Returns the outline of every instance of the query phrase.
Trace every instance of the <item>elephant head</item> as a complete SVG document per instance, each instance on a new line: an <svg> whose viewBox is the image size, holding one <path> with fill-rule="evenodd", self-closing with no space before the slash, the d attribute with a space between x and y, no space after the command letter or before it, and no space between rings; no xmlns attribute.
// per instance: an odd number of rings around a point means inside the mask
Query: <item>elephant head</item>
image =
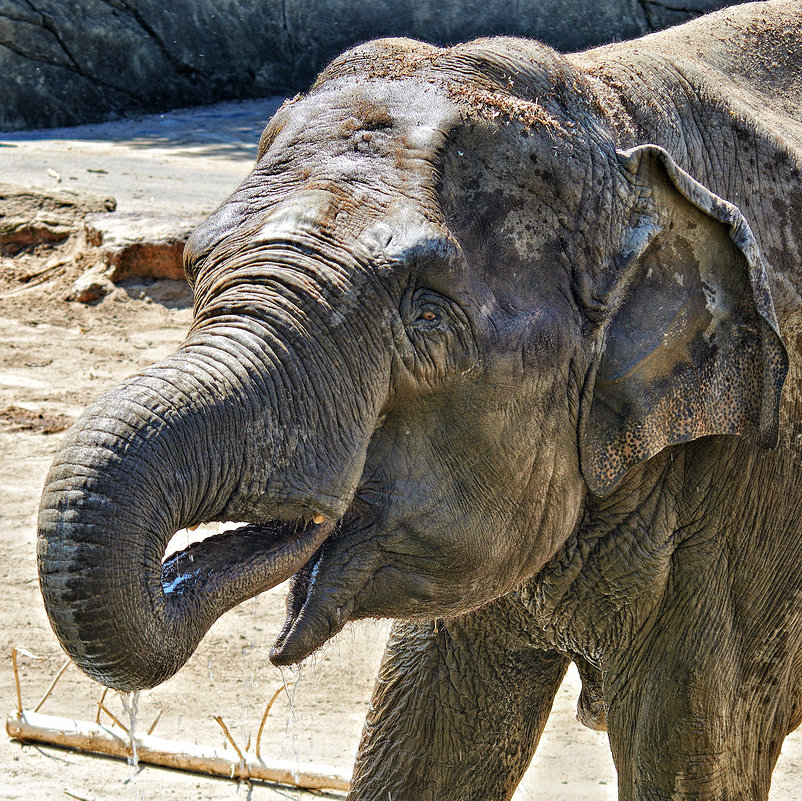
<svg viewBox="0 0 802 801"><path fill-rule="evenodd" d="M286 102L267 126L254 172L186 244L186 271L195 293L195 317L187 339L174 354L104 395L75 423L51 469L40 510L38 551L42 592L53 627L66 650L86 672L110 686L128 690L153 686L179 669L213 621L230 607L292 575L286 622L270 656L278 665L301 660L353 619L375 615L419 619L463 613L502 595L539 570L579 525L588 495L614 494L622 478L662 449L705 435L757 430L768 446L776 436L777 409L786 366L763 263L748 225L738 211L697 184L656 147L620 153L588 87L561 56L535 43L496 38L443 50L403 39L369 43L336 59L305 96ZM166 544L176 530L205 520L250 523L163 560Z"/></svg>

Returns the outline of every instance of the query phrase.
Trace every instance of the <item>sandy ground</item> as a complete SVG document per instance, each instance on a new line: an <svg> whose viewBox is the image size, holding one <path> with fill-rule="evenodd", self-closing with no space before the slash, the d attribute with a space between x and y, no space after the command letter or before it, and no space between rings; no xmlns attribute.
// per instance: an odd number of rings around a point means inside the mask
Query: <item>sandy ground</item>
<svg viewBox="0 0 802 801"><path fill-rule="evenodd" d="M36 510L44 476L65 428L88 401L135 370L168 354L181 340L191 318L189 291L177 282L129 283L93 307L63 301L68 274L20 291L0 288L0 395L0 569L8 594L0 609L0 698L9 712L16 704L9 651L17 645L35 656L20 656L24 706L33 707L65 659L45 619L37 585L34 551ZM256 733L265 704L277 688L288 685L275 704L262 742L262 754L298 760L328 763L349 771L388 626L383 622L353 625L297 670L278 671L266 657L283 618L283 588L279 587L234 609L215 624L185 668L176 677L141 697L138 726L145 729L162 709L156 735L223 747L225 738L213 718L221 714L238 743L245 745ZM191 213L211 211L249 170L262 125L277 104L276 99L218 106L81 128L0 136L0 180L31 186L73 188L117 197L120 211L170 210ZM148 767L134 773L126 764L45 747L22 746L3 737L0 741L0 799L77 799L249 799L312 798L310 794L259 784L238 783ZM615 775L605 735L582 728L573 718L579 683L573 669L564 683L534 763L514 798L563 801L616 799ZM101 688L70 667L41 711L94 720ZM802 734L787 738L770 798L774 801L797 801L802 795ZM106 701L115 714L122 715L119 699L110 697Z"/></svg>

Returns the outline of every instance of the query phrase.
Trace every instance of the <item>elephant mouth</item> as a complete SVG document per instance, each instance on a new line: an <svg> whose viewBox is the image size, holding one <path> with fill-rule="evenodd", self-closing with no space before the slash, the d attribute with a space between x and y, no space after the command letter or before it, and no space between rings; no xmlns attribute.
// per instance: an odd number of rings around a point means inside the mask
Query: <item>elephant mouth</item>
<svg viewBox="0 0 802 801"><path fill-rule="evenodd" d="M161 565L161 586L167 601L208 591L210 585L224 585L237 581L237 571L248 566L250 593L254 595L272 588L299 572L328 538L336 524L332 520L302 518L291 521L272 521L261 524L251 524L209 537L172 554Z"/></svg>
<svg viewBox="0 0 802 801"><path fill-rule="evenodd" d="M356 500L338 522L319 516L247 525L209 537L167 557L161 565L161 588L167 607L200 608L205 596L214 595L219 600L210 612L209 625L220 614L246 598L266 591L291 578L286 605L286 620L271 650L271 660L276 664L292 664L305 658L338 632L352 616L356 588L363 573L372 574L376 565L349 565L332 577L326 557L342 550L375 525L374 514L366 512L363 504ZM246 584L248 589L240 593L240 587Z"/></svg>

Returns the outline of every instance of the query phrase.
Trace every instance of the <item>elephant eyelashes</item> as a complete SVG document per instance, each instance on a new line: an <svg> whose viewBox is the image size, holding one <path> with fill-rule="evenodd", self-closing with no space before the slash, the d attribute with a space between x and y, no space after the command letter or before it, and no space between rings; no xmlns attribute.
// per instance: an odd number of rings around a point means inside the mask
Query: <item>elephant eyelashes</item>
<svg viewBox="0 0 802 801"><path fill-rule="evenodd" d="M196 280L197 272L195 263L189 260L185 260L184 265L184 274L186 279L190 286L194 287Z"/></svg>

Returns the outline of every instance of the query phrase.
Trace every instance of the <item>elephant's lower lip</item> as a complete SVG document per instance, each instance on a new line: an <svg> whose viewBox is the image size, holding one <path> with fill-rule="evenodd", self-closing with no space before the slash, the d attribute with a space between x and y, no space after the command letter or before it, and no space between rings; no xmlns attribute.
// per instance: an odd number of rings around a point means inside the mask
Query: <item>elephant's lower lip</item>
<svg viewBox="0 0 802 801"><path fill-rule="evenodd" d="M366 571L351 565L333 574L327 566L329 556L343 547L342 543L373 528L352 509L339 523L336 536L324 544L293 578L287 598L287 611L284 625L270 652L270 661L277 666L296 664L306 658L339 632L352 617L355 604L355 592L365 580ZM372 574L374 566L370 565L367 573Z"/></svg>
<svg viewBox="0 0 802 801"><path fill-rule="evenodd" d="M193 591L198 583L209 579L213 573L228 569L236 570L236 562L243 560L258 560L261 565L260 585L257 592L263 592L286 580L301 570L332 532L335 522L325 519L320 524L307 520L249 525L210 537L170 556L162 565L161 583L165 596L178 595Z"/></svg>
<svg viewBox="0 0 802 801"><path fill-rule="evenodd" d="M285 622L270 652L270 660L277 666L294 664L303 660L341 630L353 615L357 596L380 567L380 551L369 550L375 555L365 559L363 544L379 537L386 524L384 506L374 489L363 487L356 494L351 504L336 525L336 532L294 576L289 589ZM344 557L332 572L329 558L337 553L351 555Z"/></svg>

